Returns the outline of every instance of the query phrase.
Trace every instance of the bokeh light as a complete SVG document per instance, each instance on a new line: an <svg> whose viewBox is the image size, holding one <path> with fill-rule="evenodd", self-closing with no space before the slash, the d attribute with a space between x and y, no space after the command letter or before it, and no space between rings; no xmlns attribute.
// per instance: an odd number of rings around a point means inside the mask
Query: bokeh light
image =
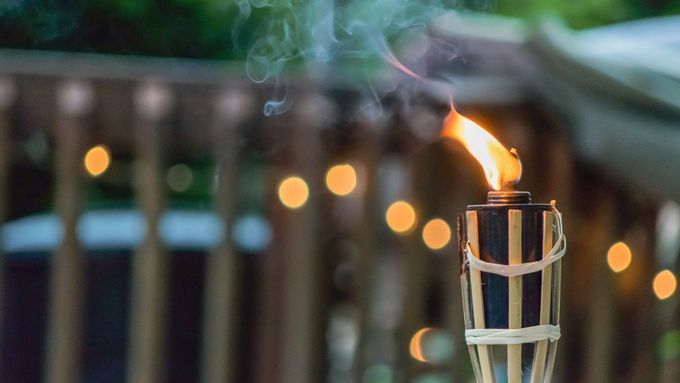
<svg viewBox="0 0 680 383"><path fill-rule="evenodd" d="M280 183L278 190L278 196L283 205L289 208L294 209L302 207L307 201L309 194L309 190L306 182L301 178L297 176L289 176Z"/></svg>
<svg viewBox="0 0 680 383"><path fill-rule="evenodd" d="M429 327L425 327L416 332L411 339L409 347L409 352L413 358L421 362L426 362L435 365L443 365L450 361L455 352L455 346L452 337L446 332L439 329Z"/></svg>
<svg viewBox="0 0 680 383"><path fill-rule="evenodd" d="M189 189L193 182L193 173L190 167L185 164L177 164L171 167L170 167L167 173L166 180L169 188L173 191L179 193L183 192Z"/></svg>
<svg viewBox="0 0 680 383"><path fill-rule="evenodd" d="M422 233L422 237L423 241L428 248L435 250L445 247L449 242L451 238L451 230L448 224L443 219L437 218L429 221L424 227Z"/></svg>
<svg viewBox="0 0 680 383"><path fill-rule="evenodd" d="M663 360L670 360L680 358L680 329L674 329L666 332L662 335L659 341L659 353Z"/></svg>
<svg viewBox="0 0 680 383"><path fill-rule="evenodd" d="M390 205L386 213L386 221L390 229L398 233L407 233L413 228L416 222L416 213L412 205L404 201L397 201Z"/></svg>
<svg viewBox="0 0 680 383"><path fill-rule="evenodd" d="M394 382L394 377L395 373L393 367L385 363L377 363L368 366L365 370L363 377L362 382L367 383L390 383Z"/></svg>
<svg viewBox="0 0 680 383"><path fill-rule="evenodd" d="M240 250L251 253L257 253L263 251L271 241L272 237L272 231L271 226L265 218L256 214L250 214L237 218L234 222L232 230L232 235L236 247Z"/></svg>
<svg viewBox="0 0 680 383"><path fill-rule="evenodd" d="M626 269L630 265L632 258L632 253L629 247L623 242L617 242L610 247L607 253L607 261L609 266L611 270L617 273L622 271Z"/></svg>
<svg viewBox="0 0 680 383"><path fill-rule="evenodd" d="M86 153L83 160L83 164L86 170L91 176L95 177L99 176L105 172L109 167L111 162L110 153L108 149L105 145L98 145L89 149Z"/></svg>
<svg viewBox="0 0 680 383"><path fill-rule="evenodd" d="M357 181L357 176L354 167L348 164L340 164L332 167L327 171L325 181L326 181L326 185L331 192L339 196L344 196L349 194L356 189Z"/></svg>
<svg viewBox="0 0 680 383"><path fill-rule="evenodd" d="M428 362L425 356L423 353L422 340L425 335L433 329L427 327L422 329L421 329L415 333L411 339L410 343L409 348L410 353L413 358L421 362Z"/></svg>
<svg viewBox="0 0 680 383"><path fill-rule="evenodd" d="M677 287L677 281L675 275L671 271L667 270L663 270L656 275L653 281L653 290L656 296L661 300L667 299L673 295Z"/></svg>

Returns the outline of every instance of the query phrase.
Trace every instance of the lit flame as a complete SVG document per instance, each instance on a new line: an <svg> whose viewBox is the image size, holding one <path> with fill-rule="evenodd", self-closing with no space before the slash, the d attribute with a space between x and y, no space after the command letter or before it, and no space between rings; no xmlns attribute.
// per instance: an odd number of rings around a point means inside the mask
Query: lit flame
<svg viewBox="0 0 680 383"><path fill-rule="evenodd" d="M461 115L452 107L451 111L445 120L442 131L442 136L452 138L460 142L477 160L482 166L489 184L494 190L501 190L520 181L522 170L521 162L515 150L507 150L495 137L471 120Z"/></svg>

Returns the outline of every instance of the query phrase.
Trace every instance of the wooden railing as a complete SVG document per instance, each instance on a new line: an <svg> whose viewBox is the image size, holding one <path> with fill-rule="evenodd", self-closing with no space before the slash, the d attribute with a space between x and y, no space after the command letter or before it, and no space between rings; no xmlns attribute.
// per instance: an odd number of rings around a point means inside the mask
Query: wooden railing
<svg viewBox="0 0 680 383"><path fill-rule="evenodd" d="M408 381L429 372L457 382L471 378L471 371L462 334L458 263L455 239L442 251L431 251L422 243L419 230L428 219L442 216L451 226L466 204L483 202L485 189L477 164L435 136L448 103L425 92L411 95L416 103L387 110L400 100L388 95L383 114L365 113L374 104L353 90L308 82L289 91L295 107L281 116L265 118L259 112L268 92L248 84L233 66L176 60L33 53L6 51L0 60L0 220L18 219L10 170L27 157L21 153L23 142L33 131L46 135L55 160L43 164L54 179L53 207L61 222L60 245L50 251L49 311L44 320L47 332L42 380L58 383L85 380L84 369L88 251L79 238L79 217L86 208L86 189L93 180L82 170L82 159L88 146L102 142L112 147L112 155L128 158L133 169L117 179L131 189L134 201L146 224L143 240L131 254L127 365L122 367L129 382L181 381L169 373L169 315L172 258L158 226L172 202L163 177L167 159L179 151L184 158L208 153L215 168L206 207L224 227L216 246L199 250L205 255L202 302L199 348L200 360L195 377L205 382L312 383L323 381L370 381L370 376L387 376L390 381ZM458 107L498 130L500 136L518 148L526 165L524 186L533 192L535 200L557 199L565 216L570 247L564 273L562 322L565 336L559 349L561 381L607 381L618 374L609 367L620 358L611 347L621 337L611 326L616 311L607 307L617 288L603 260L608 245L618 238L633 236L638 271L648 278L653 269L653 216L656 202L639 196L576 161L562 120L556 118L514 79L491 73L488 78L459 78L467 91L457 95ZM232 229L245 201L243 181L244 157L257 157L257 174L263 213L273 228L273 240L260 255L245 254L234 245ZM455 351L442 362L422 363L408 352L412 336L423 327L440 327ZM623 350L638 376L655 376L654 344L645 340L655 331L640 317L633 348ZM324 191L324 170L334 162L355 164L360 185L350 198L338 198ZM417 230L400 237L386 230L383 219L386 205L401 198L410 201L419 213ZM286 209L275 196L279 181L292 173L304 178L310 189L310 201L300 210ZM625 307L650 308L655 304L650 294L637 293ZM485 89L496 84L492 104L484 104ZM336 328L342 329L343 347L331 344ZM634 218L620 225L620 206ZM4 341L2 354L13 352ZM334 347L348 354L339 358Z"/></svg>

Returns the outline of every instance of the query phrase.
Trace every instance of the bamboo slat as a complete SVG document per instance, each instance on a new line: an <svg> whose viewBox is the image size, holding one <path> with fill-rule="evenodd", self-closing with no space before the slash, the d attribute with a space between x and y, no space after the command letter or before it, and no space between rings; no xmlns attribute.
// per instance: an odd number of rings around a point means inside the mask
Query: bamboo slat
<svg viewBox="0 0 680 383"><path fill-rule="evenodd" d="M483 299L482 282L481 271L471 268L469 272L470 274L470 291L472 298L474 328L479 329L485 328L484 304ZM490 383L495 382L495 375L492 367L491 352L490 346L482 345L478 345L477 348L483 383ZM468 256L473 256L479 253L478 219L476 211L466 211L466 217L467 239L472 253Z"/></svg>
<svg viewBox="0 0 680 383"><path fill-rule="evenodd" d="M552 309L551 305L553 266L549 265L542 271L540 315L539 320L541 325L550 324L550 317ZM542 383L545 370L545 359L548 349L548 340L537 341L531 380L532 383ZM542 252L544 259L550 251L553 245L553 234L554 214L550 212L543 212L543 235Z"/></svg>
<svg viewBox="0 0 680 383"><path fill-rule="evenodd" d="M58 115L56 130L56 169L55 202L56 210L62 225L62 240L52 259L50 280L48 330L45 382L54 383L68 383L80 381L81 348L83 321L85 257L78 240L77 224L81 206L83 170L81 164L84 143L82 138L85 132L83 117L90 112L93 101L93 91L87 83L73 80L64 83L59 86L57 95Z"/></svg>
<svg viewBox="0 0 680 383"><path fill-rule="evenodd" d="M522 264L522 211L511 209L508 212L508 225L509 229L508 240L508 252L509 264ZM517 329L522 327L522 276L508 277L509 289L509 293L508 302L509 306L508 329ZM507 345L508 383L521 383L521 370L522 344Z"/></svg>

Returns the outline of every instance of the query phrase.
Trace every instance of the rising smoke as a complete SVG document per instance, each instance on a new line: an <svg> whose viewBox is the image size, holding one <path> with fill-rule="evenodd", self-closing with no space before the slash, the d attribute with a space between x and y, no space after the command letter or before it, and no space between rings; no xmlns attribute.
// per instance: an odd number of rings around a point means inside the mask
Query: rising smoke
<svg viewBox="0 0 680 383"><path fill-rule="evenodd" d="M268 16L258 23L249 46L246 51L246 73L252 82L272 87L271 99L264 104L263 113L268 116L284 113L292 107L293 101L289 98L290 75L301 70L314 81L328 81L338 71L350 72L362 84L361 89L380 105L381 94L372 85L385 64L414 79L424 80L419 72L417 63L400 60L392 48L407 40L427 41L424 37L432 20L456 9L459 5L459 1L433 0L269 0L238 0L240 16L234 26L233 34L238 37L239 29L254 12L266 12ZM455 52L447 52L451 59L456 57Z"/></svg>

